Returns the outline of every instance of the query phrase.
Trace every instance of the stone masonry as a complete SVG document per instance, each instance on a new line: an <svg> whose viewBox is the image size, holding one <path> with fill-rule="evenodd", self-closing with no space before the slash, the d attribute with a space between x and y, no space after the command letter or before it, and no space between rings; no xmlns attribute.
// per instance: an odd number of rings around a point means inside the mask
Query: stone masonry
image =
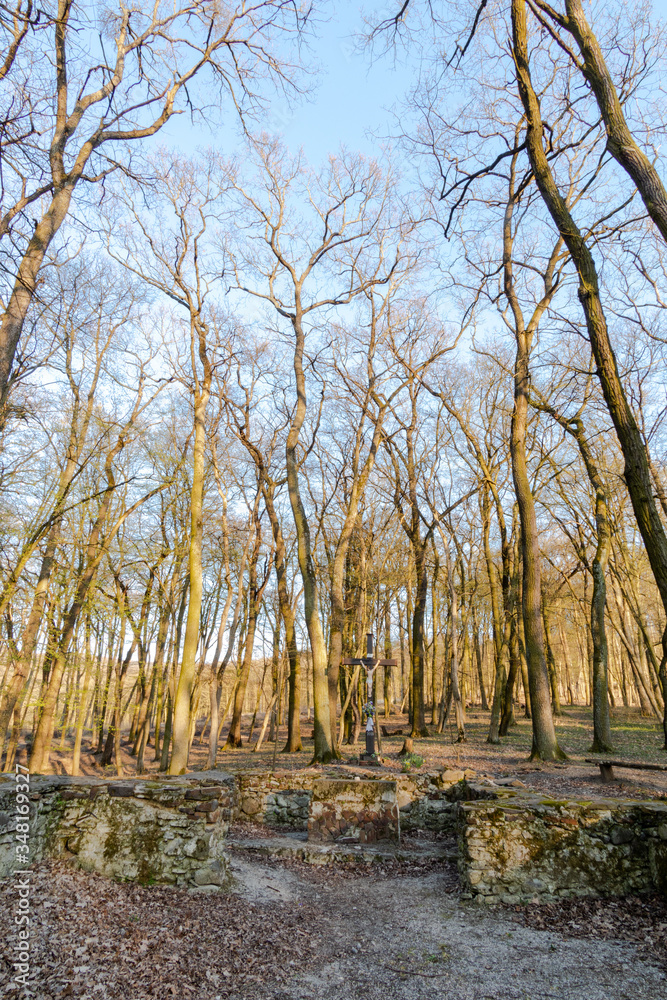
<svg viewBox="0 0 667 1000"><path fill-rule="evenodd" d="M307 830L309 804L312 794L313 783L321 777L320 771L307 769L299 772L290 771L280 772L240 771L236 773L238 795L237 818L242 821L286 827L296 830Z"/></svg>
<svg viewBox="0 0 667 1000"><path fill-rule="evenodd" d="M308 822L308 840L317 842L354 841L363 844L386 840L397 841L400 835L396 782L383 780L323 779L314 783Z"/></svg>
<svg viewBox="0 0 667 1000"><path fill-rule="evenodd" d="M473 775L455 771L396 776L392 781L371 774L356 778L333 771L325 778L319 769L283 773L243 772L236 775L215 771L154 779L110 779L39 776L30 777L30 864L48 857L63 858L112 878L214 889L227 884L225 840L231 822L238 819L308 831L308 838L321 852L323 844L397 842L402 830L429 829L438 832L458 831L460 871L465 895L481 902L551 901L562 897L620 895L657 891L667 894L667 802L606 799L555 801L531 792L468 780ZM0 777L0 877L10 875L17 868L15 783L12 776Z"/></svg>
<svg viewBox="0 0 667 1000"><path fill-rule="evenodd" d="M588 801L556 801L536 795L498 791L494 801L461 801L458 808L459 866L464 888L482 902L518 903L535 899L546 901L575 896L618 896L656 891L667 894L667 802L596 799Z"/></svg>
<svg viewBox="0 0 667 1000"><path fill-rule="evenodd" d="M307 769L300 771L278 771L270 773L250 770L237 772L238 798L237 818L242 821L285 827L295 830L307 830L309 807L315 782L327 778L349 780L349 771L333 768L324 774L318 769ZM474 772L447 769L443 771L396 775L397 800L400 812L400 826L402 831L426 829L436 832L454 832L456 825L456 808L451 793L463 778L475 778ZM377 780L377 776L361 772L360 780Z"/></svg>
<svg viewBox="0 0 667 1000"><path fill-rule="evenodd" d="M158 780L108 780L59 776L31 776L30 781L30 862L49 857L71 859L86 869L111 877L141 882L183 885L223 885L226 879L223 843L235 810L236 792L234 777L222 772L202 772L172 779L163 777ZM0 781L0 875L11 875L15 866L15 847L14 779L9 777Z"/></svg>

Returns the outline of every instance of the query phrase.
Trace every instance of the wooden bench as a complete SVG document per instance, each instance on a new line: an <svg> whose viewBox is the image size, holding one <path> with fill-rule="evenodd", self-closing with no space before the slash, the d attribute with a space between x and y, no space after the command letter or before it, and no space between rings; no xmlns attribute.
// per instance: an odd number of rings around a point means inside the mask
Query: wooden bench
<svg viewBox="0 0 667 1000"><path fill-rule="evenodd" d="M655 771L667 771L667 766L647 763L623 761L619 760L599 760L587 758L584 762L598 765L600 769L601 778L604 784L615 780L614 767L621 767L633 769Z"/></svg>

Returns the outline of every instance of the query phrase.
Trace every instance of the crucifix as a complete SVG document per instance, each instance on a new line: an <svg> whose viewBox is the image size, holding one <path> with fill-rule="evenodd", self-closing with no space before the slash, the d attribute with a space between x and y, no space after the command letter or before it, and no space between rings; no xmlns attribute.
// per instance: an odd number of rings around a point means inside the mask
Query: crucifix
<svg viewBox="0 0 667 1000"><path fill-rule="evenodd" d="M362 665L366 671L367 700L363 710L366 717L366 752L360 755L360 760L366 763L379 764L375 752L375 708L373 698L373 683L374 673L378 666L395 666L398 662L394 659L380 659L376 658L374 647L375 643L373 633L367 633L366 637L367 643L367 649L365 658L344 658L341 662L345 665Z"/></svg>

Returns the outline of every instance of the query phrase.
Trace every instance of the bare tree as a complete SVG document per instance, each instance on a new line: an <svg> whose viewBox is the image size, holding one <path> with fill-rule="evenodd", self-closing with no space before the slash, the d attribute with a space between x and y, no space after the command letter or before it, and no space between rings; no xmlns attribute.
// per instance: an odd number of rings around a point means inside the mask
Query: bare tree
<svg viewBox="0 0 667 1000"><path fill-rule="evenodd" d="M238 288L267 303L290 325L293 339L293 365L296 405L292 411L285 444L287 486L296 529L299 567L303 582L305 615L313 660L313 687L315 711L315 760L327 761L335 754L326 674L327 652L319 609L319 587L313 556L311 530L303 500L300 478L302 437L308 413L306 341L322 313L348 303L374 286L389 282L398 265L402 231L392 232L390 213L391 178L383 175L376 164L362 159L331 159L328 167L319 177L309 177L301 161L287 162L284 150L275 142L259 141L253 144L260 169L257 193L248 185L237 187L247 222L241 230L246 243L235 248ZM297 189L310 215L300 219L293 201Z"/></svg>
<svg viewBox="0 0 667 1000"><path fill-rule="evenodd" d="M653 485L646 447L619 374L615 352L610 339L595 262L585 234L577 225L566 200L559 189L544 144L544 127L539 100L533 85L528 48L528 27L524 0L512 0L512 42L519 90L526 117L526 146L538 188L551 216L569 251L579 277L579 295L604 397L617 433L625 463L624 476L634 511L664 608L667 614L667 535L655 502ZM661 666L661 681L667 706L667 626L663 638L663 654ZM663 729L667 748L667 709Z"/></svg>
<svg viewBox="0 0 667 1000"><path fill-rule="evenodd" d="M31 605L14 662L13 676L3 692L0 704L0 746L4 740L8 724L20 693L28 675L50 588L66 510L89 499L76 492L76 486L105 440L96 437L100 429L94 422L95 406L99 405L100 383L109 385L109 368L113 369L116 353L122 346L121 337L124 329L137 314L137 298L134 290L110 279L108 267L103 275L88 258L82 256L59 270L56 276L60 307L55 314L45 313L41 322L54 326L60 345L54 365L61 366L72 400L66 405L69 424L65 440L61 444L64 454L54 456L61 469L48 495L48 508L40 513L37 525L23 542L17 560L5 579L0 596L0 615L8 605L19 581L35 552L43 545L41 561Z"/></svg>
<svg viewBox="0 0 667 1000"><path fill-rule="evenodd" d="M133 273L184 309L188 341L189 371L180 375L192 397L193 423L193 458L190 509L189 574L190 592L182 661L174 702L173 745L170 774L182 773L187 765L190 743L193 686L195 681L203 587L202 568L203 509L207 434L206 420L215 368L228 360L230 331L211 302L211 293L222 272L223 266L210 230L220 216L222 195L229 184L229 178L213 156L203 162L175 161L164 165L162 185L158 189L160 200L153 206L155 213L150 219L142 208L143 198L135 192L128 192L126 203L133 218L133 228L125 231L125 250L120 252L110 244L110 251ZM174 218L173 230L167 221L167 212Z"/></svg>
<svg viewBox="0 0 667 1000"><path fill-rule="evenodd" d="M7 53L2 87L15 99L23 103L26 87L44 86L45 98L40 104L37 130L3 151L0 239L11 239L12 276L0 321L0 419L4 422L13 361L25 320L37 290L39 273L51 244L70 211L74 191L80 186L99 184L120 165L126 146L156 134L180 109L179 100L192 101L187 92L192 81L205 69L238 113L258 108L260 79L267 76L282 85L290 85L290 65L278 55L275 36L301 28L300 8L281 0L265 0L254 5L225 6L194 0L171 6L165 3L130 5L121 2L100 14L98 42L88 61L81 60L78 39L82 31L92 45L96 35L89 21L91 12L67 0L58 0L53 32L33 33L33 44L42 43L35 56L29 81L21 70L21 55L29 51L23 30L32 8L15 8L15 50ZM27 216L36 212L34 223Z"/></svg>
<svg viewBox="0 0 667 1000"><path fill-rule="evenodd" d="M128 441L136 431L136 425L142 413L152 402L152 398L144 399L145 376L140 375L139 386L132 408L104 456L104 476L106 483L85 546L85 555L77 577L75 591L66 613L57 643L53 652L43 704L30 759L30 773L42 773L48 763L57 701L70 647L81 613L102 561L106 555L114 538L128 517L151 496L167 487L168 483L161 484L129 506L114 515L113 503L117 481L116 460L122 453Z"/></svg>
<svg viewBox="0 0 667 1000"><path fill-rule="evenodd" d="M607 136L607 149L631 179L641 196L647 211L663 238L667 243L667 192L655 164L638 143L629 126L624 111L624 103L635 84L634 75L635 64L655 59L656 51L664 48L664 32L659 32L646 18L644 12L635 7L632 12L633 22L631 29L635 35L628 54L625 39L620 45L623 60L632 70L621 74L620 93L604 54L602 46L586 17L581 0L564 0L565 14L561 13L543 0L529 0L528 6L540 24L556 37L559 45L587 81L598 105ZM568 33L574 40L579 51L580 59L564 38Z"/></svg>

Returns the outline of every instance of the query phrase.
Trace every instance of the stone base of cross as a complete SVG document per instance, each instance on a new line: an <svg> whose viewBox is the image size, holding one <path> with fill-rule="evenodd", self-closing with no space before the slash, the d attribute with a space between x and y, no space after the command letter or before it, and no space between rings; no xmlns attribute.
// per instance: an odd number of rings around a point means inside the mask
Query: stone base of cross
<svg viewBox="0 0 667 1000"><path fill-rule="evenodd" d="M375 709L373 697L373 681L374 673L378 666L395 666L398 662L394 659L378 659L375 655L375 642L373 633L367 633L367 652L365 658L343 658L342 663L346 665L362 665L366 671L367 700L363 710L366 717L366 752L360 755L360 760L366 763L377 764L378 760L375 751Z"/></svg>

